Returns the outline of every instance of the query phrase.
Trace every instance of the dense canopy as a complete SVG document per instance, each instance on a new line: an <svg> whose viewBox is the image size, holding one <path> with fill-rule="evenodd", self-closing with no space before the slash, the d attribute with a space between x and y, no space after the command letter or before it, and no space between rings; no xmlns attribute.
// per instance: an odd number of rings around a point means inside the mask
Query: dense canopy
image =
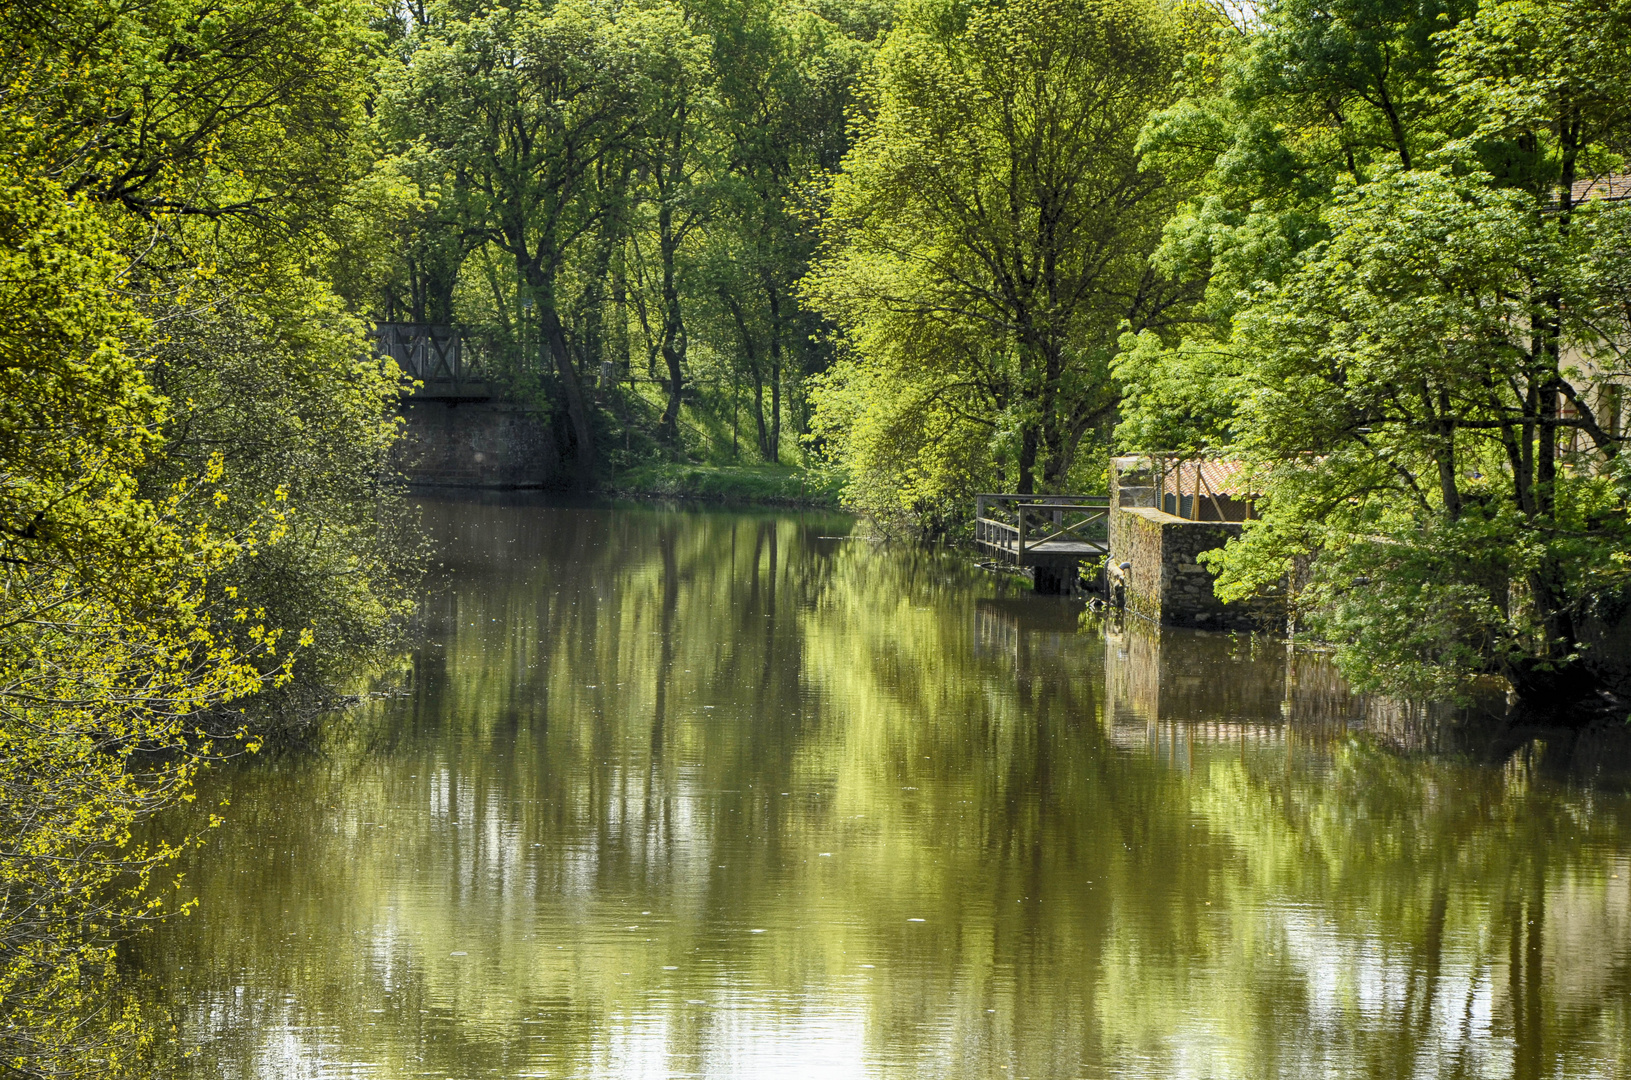
<svg viewBox="0 0 1631 1080"><path fill-rule="evenodd" d="M1631 585L1631 474L1623 454L1631 311L1631 5L1570 0L1279 0L1246 10L1184 0L194 0L12 0L0 16L0 563L0 1070L48 1077L162 1072L166 1024L123 999L111 964L120 941L177 903L156 888L169 853L136 842L143 819L189 798L198 767L304 725L397 657L420 555L393 470L404 378L367 340L378 321L456 327L510 405L539 424L579 488L646 462L755 463L836 473L849 504L887 529L957 535L977 490L1101 491L1111 450L1220 454L1244 461L1258 511L1239 539L1211 557L1225 596L1289 595L1293 628L1321 636L1361 687L1449 694L1496 675L1529 700L1613 702L1603 677Z"/></svg>

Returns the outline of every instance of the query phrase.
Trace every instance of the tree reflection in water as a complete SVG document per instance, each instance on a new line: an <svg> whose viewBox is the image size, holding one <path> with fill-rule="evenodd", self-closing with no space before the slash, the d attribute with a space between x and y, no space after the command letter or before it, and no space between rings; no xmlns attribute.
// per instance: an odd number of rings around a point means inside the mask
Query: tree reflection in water
<svg viewBox="0 0 1631 1080"><path fill-rule="evenodd" d="M425 603L426 636L405 697L376 701L331 727L322 746L218 775L210 794L231 799L230 823L187 869L202 909L142 942L136 961L175 1006L199 1076L942 1077L1598 1076L1631 1074L1631 864L1622 794L1546 773L1560 754L1530 748L1493 767L1474 723L1350 696L1321 658L1268 639L1082 624L1080 605L1027 595L948 556L849 540L850 522L830 516L469 502L427 504L427 522L446 551L446 585Z"/></svg>

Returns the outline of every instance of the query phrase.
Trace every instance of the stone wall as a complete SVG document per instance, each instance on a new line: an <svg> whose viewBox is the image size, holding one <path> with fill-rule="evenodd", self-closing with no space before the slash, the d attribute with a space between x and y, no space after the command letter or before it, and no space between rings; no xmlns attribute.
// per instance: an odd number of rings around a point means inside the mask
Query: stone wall
<svg viewBox="0 0 1631 1080"><path fill-rule="evenodd" d="M533 488L555 486L563 481L559 452L550 430L535 414L516 406L501 403L412 399L404 403L405 430L395 452L395 464L410 484L480 488Z"/></svg>
<svg viewBox="0 0 1631 1080"><path fill-rule="evenodd" d="M1133 619L1108 628L1106 635L1106 696L1118 723L1137 725L1156 722L1278 724L1284 718L1346 721L1353 718L1353 699L1325 656L1295 653L1262 639L1199 633ZM1293 700L1301 707L1292 713Z"/></svg>
<svg viewBox="0 0 1631 1080"><path fill-rule="evenodd" d="M1241 527L1238 523L1201 523L1171 517L1161 524L1162 612L1159 621L1168 625L1210 628L1252 629L1257 625L1250 612L1225 604L1216 597L1213 586L1215 576L1197 561L1196 555L1223 547L1227 540L1240 535ZM1153 514L1157 511L1144 510L1141 514Z"/></svg>
<svg viewBox="0 0 1631 1080"><path fill-rule="evenodd" d="M1214 576L1195 559L1200 554L1223 546L1229 538L1241 534L1240 522L1196 521L1178 517L1157 508L1158 489L1147 458L1112 458L1110 473L1109 569L1113 575L1122 563L1130 564L1122 576L1125 611L1160 624L1208 629L1256 630L1264 628L1265 613L1248 604L1226 605L1217 599L1213 587Z"/></svg>
<svg viewBox="0 0 1631 1080"><path fill-rule="evenodd" d="M1621 595L1607 598L1596 603L1579 620L1578 628L1582 644L1586 646L1583 654L1585 666L1619 694L1631 696L1631 596Z"/></svg>
<svg viewBox="0 0 1631 1080"><path fill-rule="evenodd" d="M1226 605L1214 595L1212 574L1195 559L1200 553L1221 547L1230 537L1240 535L1241 524L1188 521L1149 507L1114 507L1111 514L1110 566L1130 565L1124 576L1126 611L1161 624L1211 629L1260 629L1256 613L1242 605Z"/></svg>

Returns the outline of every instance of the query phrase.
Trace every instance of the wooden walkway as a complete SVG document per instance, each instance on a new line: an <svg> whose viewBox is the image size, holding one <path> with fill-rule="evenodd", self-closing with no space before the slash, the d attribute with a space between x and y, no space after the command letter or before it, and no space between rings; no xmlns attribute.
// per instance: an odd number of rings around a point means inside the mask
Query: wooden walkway
<svg viewBox="0 0 1631 1080"><path fill-rule="evenodd" d="M1109 497L1006 494L980 494L976 496L975 541L980 549L1018 567L1042 567L1056 572L1074 568L1081 560L1103 556L1108 552Z"/></svg>

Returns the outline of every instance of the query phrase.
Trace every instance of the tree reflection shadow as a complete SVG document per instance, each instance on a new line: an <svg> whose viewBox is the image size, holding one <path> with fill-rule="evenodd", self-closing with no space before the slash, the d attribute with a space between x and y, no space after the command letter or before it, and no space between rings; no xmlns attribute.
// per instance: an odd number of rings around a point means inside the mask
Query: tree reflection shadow
<svg viewBox="0 0 1631 1080"><path fill-rule="evenodd" d="M1625 799L1602 787L1559 783L1537 749L1484 767L1461 719L1350 696L1324 658L1262 638L1081 625L1081 605L1018 595L946 554L842 540L847 523L823 517L463 504L432 510L455 570L432 610L409 697L372 703L315 753L218 775L211 795L231 798L232 825L187 868L202 913L150 940L141 954L204 1047L197 1075L282 1077L349 1068L363 1076L877 1076L1558 1076L1631 1070L1631 899Z"/></svg>

